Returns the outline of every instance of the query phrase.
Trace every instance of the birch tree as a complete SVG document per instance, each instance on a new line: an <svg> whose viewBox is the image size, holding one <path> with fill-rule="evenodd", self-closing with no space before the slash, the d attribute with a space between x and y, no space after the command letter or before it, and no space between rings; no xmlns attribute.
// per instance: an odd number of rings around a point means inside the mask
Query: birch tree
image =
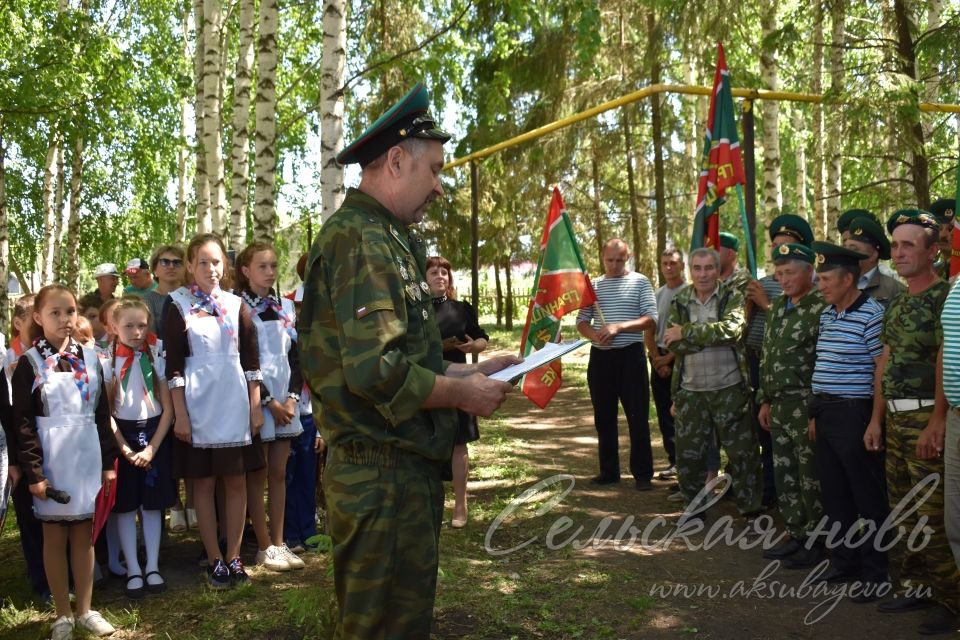
<svg viewBox="0 0 960 640"><path fill-rule="evenodd" d="M84 138L78 134L74 146L71 162L69 217L66 238L66 257L65 284L75 290L79 288L80 262L80 215L83 174Z"/></svg>
<svg viewBox="0 0 960 640"><path fill-rule="evenodd" d="M828 229L826 212L825 163L825 130L823 105L815 102L812 107L813 121L813 130L812 134L813 148L813 226L815 237L827 239L832 235L832 230ZM814 0L812 84L812 92L821 96L823 92L824 40L824 21L823 0Z"/></svg>
<svg viewBox="0 0 960 640"><path fill-rule="evenodd" d="M832 108L827 119L827 146L827 189L826 224L829 232L832 234L841 210L842 168L841 146L843 141L843 110L839 108ZM844 26L846 15L846 0L834 0L831 6L830 95L835 100L840 100L844 93L844 47L845 39Z"/></svg>
<svg viewBox="0 0 960 640"><path fill-rule="evenodd" d="M254 34L256 13L255 0L241 0L239 22L239 47L234 82L233 127L233 139L231 161L231 221L229 233L229 245L237 251L242 250L246 237L246 226L249 197L249 132L251 75L254 56Z"/></svg>
<svg viewBox="0 0 960 640"><path fill-rule="evenodd" d="M203 134L202 138L205 160L205 168L210 194L210 222L213 232L223 236L225 229L226 199L221 124L221 32L223 25L222 0L203 0L203 81Z"/></svg>
<svg viewBox="0 0 960 640"><path fill-rule="evenodd" d="M342 150L344 142L343 128L344 104L343 86L345 77L346 49L346 0L325 0L322 19L323 41L320 95L321 141L321 187L322 219L326 220L338 209L344 199L343 168L336 161L336 155Z"/></svg>
<svg viewBox="0 0 960 640"><path fill-rule="evenodd" d="M7 201L6 192L6 150L3 127L3 120L0 116L0 317L5 319L10 317L8 290L7 284L9 277L9 266L10 254Z"/></svg>
<svg viewBox="0 0 960 640"><path fill-rule="evenodd" d="M768 226L780 212L782 207L781 162L779 132L779 103L774 100L761 100L760 105L762 117L763 143L763 215L764 227ZM761 76L764 88L773 91L779 90L775 33L777 29L777 2L767 3L761 15L762 42L760 60Z"/></svg>
<svg viewBox="0 0 960 640"><path fill-rule="evenodd" d="M195 90L194 112L195 116L196 154L195 188L196 194L196 227L198 233L211 232L211 194L210 183L207 175L204 136L206 101L204 87L205 33L204 0L193 0L194 32L195 47L194 56Z"/></svg>
<svg viewBox="0 0 960 640"><path fill-rule="evenodd" d="M257 59L255 162L256 181L255 186L253 218L254 224L254 239L272 241L275 232L276 218L275 193L277 156L276 139L276 75L278 56L276 36L278 25L278 0L261 0L260 10Z"/></svg>
<svg viewBox="0 0 960 640"><path fill-rule="evenodd" d="M54 278L53 270L54 256L56 249L56 187L58 178L57 173L57 160L59 152L59 134L54 132L50 137L43 174L43 232L40 269L42 285L50 284Z"/></svg>

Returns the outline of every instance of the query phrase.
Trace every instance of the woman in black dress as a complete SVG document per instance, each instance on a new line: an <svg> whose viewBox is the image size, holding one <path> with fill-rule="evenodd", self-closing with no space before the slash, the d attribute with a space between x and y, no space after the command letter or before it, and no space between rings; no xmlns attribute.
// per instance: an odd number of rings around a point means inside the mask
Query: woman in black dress
<svg viewBox="0 0 960 640"><path fill-rule="evenodd" d="M469 303L456 300L451 264L443 257L432 257L427 260L427 280L434 298L434 306L444 348L444 360L466 364L467 354L479 354L487 347L489 337L478 324L476 311ZM463 528L467 521L466 487L468 471L468 443L480 439L476 417L458 410L459 425L452 457L452 469L455 503L454 513L451 523L452 528Z"/></svg>

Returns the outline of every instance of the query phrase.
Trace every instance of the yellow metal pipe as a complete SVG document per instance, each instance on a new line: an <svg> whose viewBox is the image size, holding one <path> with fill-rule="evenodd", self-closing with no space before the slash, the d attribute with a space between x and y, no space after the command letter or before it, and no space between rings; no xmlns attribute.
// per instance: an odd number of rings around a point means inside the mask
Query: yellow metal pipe
<svg viewBox="0 0 960 640"><path fill-rule="evenodd" d="M649 86L616 99L609 101L568 117L561 119L451 161L444 166L445 170L459 166L541 137L558 130L608 111L640 100L649 96L664 93L692 95L710 95L712 87L685 85L658 84ZM732 96L755 100L771 100L814 103L822 103L824 99L823 95L756 89L733 88ZM960 105L921 103L918 108L923 112L937 112L960 113Z"/></svg>

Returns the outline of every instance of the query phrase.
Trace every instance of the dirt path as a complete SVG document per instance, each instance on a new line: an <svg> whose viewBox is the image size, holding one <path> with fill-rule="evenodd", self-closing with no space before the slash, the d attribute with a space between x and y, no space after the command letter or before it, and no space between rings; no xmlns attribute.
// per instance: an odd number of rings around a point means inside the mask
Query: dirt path
<svg viewBox="0 0 960 640"><path fill-rule="evenodd" d="M704 550L704 533L694 534L655 550L636 544L591 546L590 541L613 536L629 517L640 531L659 515L672 520L681 514L677 503L667 501L669 482L654 480L654 491L637 492L628 471L619 485L597 488L587 482L596 472L596 439L588 397L582 380L588 349L583 349L573 358L565 358L563 366L577 374L542 412L517 393L504 405L508 434L524 444L513 452L514 457L532 468L532 479L517 484L506 481L472 481L469 489L474 501L502 504L532 485L556 474L572 474L573 480L558 481L556 487L573 486L569 493L545 515L515 515L493 535L494 547L507 548L536 536L535 541L516 553L497 558L503 572L522 582L524 575L542 573L559 591L568 588L578 592L570 604L587 622L580 637L673 638L684 635L720 639L771 638L847 638L866 635L874 640L914 637L924 613L880 614L873 604L858 605L833 593L813 592L815 572L788 570L761 558L761 549L745 550L721 541ZM439 610L439 637L501 637L495 634L465 634L454 625L444 634L444 620L463 623L461 610ZM582 531L574 537L584 548L570 544L554 550L547 547L549 527L565 516L572 522L554 541L565 541L582 525ZM723 501L711 509L706 528L729 515L737 532L745 525L730 502ZM493 518L470 525L469 543L482 546ZM600 577L596 590L583 589L574 575L582 565ZM657 471L668 466L656 426L652 425ZM530 637L564 638L564 630L542 630L532 620ZM621 416L621 467L627 470L629 443ZM595 530L604 518L613 519L608 528L597 536ZM658 527L652 539L661 539L670 528ZM536 579L527 582L528 588L536 592ZM462 535L447 528L443 536ZM780 527L776 510L768 512ZM480 452L478 464L490 463Z"/></svg>

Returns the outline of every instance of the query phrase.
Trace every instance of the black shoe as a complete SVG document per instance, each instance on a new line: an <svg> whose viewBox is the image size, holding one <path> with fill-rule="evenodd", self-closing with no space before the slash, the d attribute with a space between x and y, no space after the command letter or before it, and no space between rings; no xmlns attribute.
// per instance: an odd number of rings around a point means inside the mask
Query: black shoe
<svg viewBox="0 0 960 640"><path fill-rule="evenodd" d="M913 596L906 597L901 594L897 594L891 598L879 604L877 608L880 613L899 613L931 608L937 605L936 601L926 598L920 598Z"/></svg>
<svg viewBox="0 0 960 640"><path fill-rule="evenodd" d="M144 580L146 590L152 594L159 594L164 592L167 588L165 581L160 573L156 571L145 573ZM160 578L161 582L154 584L149 583L147 579L154 575Z"/></svg>
<svg viewBox="0 0 960 640"><path fill-rule="evenodd" d="M783 543L774 548L765 550L762 555L763 558L771 560L778 559L783 559L791 556L802 549L803 545L796 539L791 537Z"/></svg>
<svg viewBox="0 0 960 640"><path fill-rule="evenodd" d="M788 569L797 570L811 568L820 563L823 559L822 549L818 546L814 546L808 549L804 546L799 550L789 557L785 559L784 566Z"/></svg>
<svg viewBox="0 0 960 640"><path fill-rule="evenodd" d="M145 580L143 576L138 574L133 576L128 576L124 590L124 594L129 598L135 600L141 599L146 595ZM138 580L139 580L139 586L131 587L131 583Z"/></svg>
<svg viewBox="0 0 960 640"><path fill-rule="evenodd" d="M219 590L226 589L231 586L231 575L230 571L221 559L217 559L212 567L208 565L206 572L207 574L207 583L212 589Z"/></svg>
<svg viewBox="0 0 960 640"><path fill-rule="evenodd" d="M854 572L846 571L834 567L830 567L822 574L818 578L818 582L825 582L831 584L839 584L848 583L860 579L859 574Z"/></svg>
<svg viewBox="0 0 960 640"><path fill-rule="evenodd" d="M229 562L229 572L231 581L235 585L241 585L249 583L250 579L246 572L239 556Z"/></svg>
<svg viewBox="0 0 960 640"><path fill-rule="evenodd" d="M850 589L856 593L850 598L851 602L858 604L865 604L875 602L887 596L891 588L890 582L873 582L866 581Z"/></svg>
<svg viewBox="0 0 960 640"><path fill-rule="evenodd" d="M639 478L635 480L635 486L636 490L641 491L652 491L653 487L651 480L647 479L641 479Z"/></svg>
<svg viewBox="0 0 960 640"><path fill-rule="evenodd" d="M923 635L934 635L952 633L958 628L958 616L942 604L937 604L934 608L929 611L925 617L924 621L918 628L918 632Z"/></svg>
<svg viewBox="0 0 960 640"><path fill-rule="evenodd" d="M615 484L620 482L620 477L601 475L594 476L594 477L590 479L590 483L596 485L606 485Z"/></svg>

